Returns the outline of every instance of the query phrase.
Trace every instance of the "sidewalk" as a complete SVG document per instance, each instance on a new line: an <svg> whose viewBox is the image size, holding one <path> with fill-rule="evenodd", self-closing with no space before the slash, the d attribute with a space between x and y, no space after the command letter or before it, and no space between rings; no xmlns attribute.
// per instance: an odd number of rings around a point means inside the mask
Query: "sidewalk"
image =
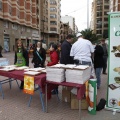
<svg viewBox="0 0 120 120"><path fill-rule="evenodd" d="M53 95L51 100L48 103L48 113L44 113L42 110L42 109L38 93L36 92L33 96L32 103L31 101L31 105L29 108L27 105L29 99L29 95L25 94L19 90L17 85L16 82L14 82L12 83L12 87L11 91L9 88L9 84L5 84L4 83L3 88L5 98L4 101L0 95L0 120L79 120L78 115L78 110L71 110L70 108L70 104L60 101L60 103L55 95ZM96 113L98 114L94 115L90 115L87 110L82 110L82 113L81 120L116 120L120 119L120 114L118 113L117 113L114 115L113 116L112 111L102 110ZM107 99L106 98L107 88L106 90L107 82L107 75L102 75L102 83L101 87L98 91L97 96L97 101L99 102L100 99L103 98ZM12 52L8 53L3 53L3 57L5 57L9 59L11 65L12 64L14 63L14 53ZM61 100L61 87L59 87L59 94ZM0 80L4 78L5 77L0 77ZM32 65L30 61L30 65L32 68ZM31 62L31 57L30 60Z"/></svg>

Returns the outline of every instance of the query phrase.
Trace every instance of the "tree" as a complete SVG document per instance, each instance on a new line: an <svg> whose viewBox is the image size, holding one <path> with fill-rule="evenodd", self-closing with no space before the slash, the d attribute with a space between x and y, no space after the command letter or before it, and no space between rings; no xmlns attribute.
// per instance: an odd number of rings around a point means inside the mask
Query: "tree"
<svg viewBox="0 0 120 120"><path fill-rule="evenodd" d="M96 34L93 33L93 30L89 29L84 29L86 30L83 30L79 33L83 33L82 34L84 38L89 40L93 43L97 42L99 38Z"/></svg>

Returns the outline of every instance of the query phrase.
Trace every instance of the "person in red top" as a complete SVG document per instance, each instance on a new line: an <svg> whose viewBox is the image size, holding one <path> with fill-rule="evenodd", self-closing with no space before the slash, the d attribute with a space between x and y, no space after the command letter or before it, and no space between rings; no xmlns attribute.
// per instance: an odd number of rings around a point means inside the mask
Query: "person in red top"
<svg viewBox="0 0 120 120"><path fill-rule="evenodd" d="M49 51L50 49L50 62L48 62L47 66L51 66L57 64L58 64L59 60L59 56L57 50L57 45L53 43L54 44L51 44Z"/></svg>
<svg viewBox="0 0 120 120"><path fill-rule="evenodd" d="M57 64L58 64L59 60L59 55L57 51L57 45L53 43L50 45L50 50L49 48L50 52L50 62L48 62L47 66L51 66ZM52 94L58 94L58 87L56 87L56 88L52 90Z"/></svg>

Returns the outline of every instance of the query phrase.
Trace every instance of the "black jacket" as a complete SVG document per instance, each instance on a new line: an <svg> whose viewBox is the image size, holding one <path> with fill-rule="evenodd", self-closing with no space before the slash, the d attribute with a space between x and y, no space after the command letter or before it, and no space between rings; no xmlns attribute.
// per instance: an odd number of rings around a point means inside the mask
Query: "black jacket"
<svg viewBox="0 0 120 120"><path fill-rule="evenodd" d="M28 52L25 48L23 51L23 57L24 57L26 62L26 66L29 66L29 59ZM15 52L14 64L16 64L17 60L17 52Z"/></svg>
<svg viewBox="0 0 120 120"><path fill-rule="evenodd" d="M37 52L39 53L37 54L36 50L37 51L36 47L33 52L33 56L32 63L34 63L34 65L39 66L40 64L40 67L44 67L44 65L46 58L46 52L44 48L39 48L41 49ZM42 60L39 58L39 56L42 58ZM38 56L38 54L40 55Z"/></svg>
<svg viewBox="0 0 120 120"><path fill-rule="evenodd" d="M73 63L73 59L70 55L70 52L72 45L66 40L62 43L61 48L61 52L60 63L63 64L73 64L74 62Z"/></svg>
<svg viewBox="0 0 120 120"><path fill-rule="evenodd" d="M94 68L99 68L103 67L104 63L103 57L104 53L103 49L100 45L96 45L94 53Z"/></svg>

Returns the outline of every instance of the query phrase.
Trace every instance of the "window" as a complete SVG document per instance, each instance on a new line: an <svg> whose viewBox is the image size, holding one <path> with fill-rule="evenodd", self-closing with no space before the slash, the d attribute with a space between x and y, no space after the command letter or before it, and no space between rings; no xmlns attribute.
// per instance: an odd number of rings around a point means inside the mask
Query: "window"
<svg viewBox="0 0 120 120"><path fill-rule="evenodd" d="M106 5L105 4L104 9L108 9L107 10L110 8L108 7L110 6Z"/></svg>
<svg viewBox="0 0 120 120"><path fill-rule="evenodd" d="M97 12L97 17L98 17L102 16L102 12Z"/></svg>
<svg viewBox="0 0 120 120"><path fill-rule="evenodd" d="M50 25L57 25L57 22L55 21L50 21Z"/></svg>
<svg viewBox="0 0 120 120"><path fill-rule="evenodd" d="M50 18L57 18L57 15L55 14L50 14Z"/></svg>
<svg viewBox="0 0 120 120"><path fill-rule="evenodd" d="M55 28L51 27L50 30L51 31L57 31L57 28Z"/></svg>
<svg viewBox="0 0 120 120"><path fill-rule="evenodd" d="M97 11L98 11L102 10L102 6L97 6Z"/></svg>
<svg viewBox="0 0 120 120"><path fill-rule="evenodd" d="M52 5L56 5L57 4L55 0L50 0L50 4Z"/></svg>
<svg viewBox="0 0 120 120"><path fill-rule="evenodd" d="M19 0L17 0L17 4L19 5Z"/></svg>
<svg viewBox="0 0 120 120"><path fill-rule="evenodd" d="M18 25L13 23L12 25L12 29L17 30L18 29Z"/></svg>
<svg viewBox="0 0 120 120"><path fill-rule="evenodd" d="M52 12L56 12L58 10L54 7L51 7L50 10Z"/></svg>
<svg viewBox="0 0 120 120"><path fill-rule="evenodd" d="M5 21L4 23L4 27L7 28L9 27L9 25L8 21Z"/></svg>
<svg viewBox="0 0 120 120"><path fill-rule="evenodd" d="M25 31L30 32L30 28L26 28L28 29Z"/></svg>
<svg viewBox="0 0 120 120"><path fill-rule="evenodd" d="M13 7L9 6L9 14L12 15L12 8Z"/></svg>
<svg viewBox="0 0 120 120"><path fill-rule="evenodd" d="M18 19L20 17L20 13L18 9L17 11L17 15Z"/></svg>
<svg viewBox="0 0 120 120"><path fill-rule="evenodd" d="M26 27L22 26L21 31L24 31L25 33L25 28Z"/></svg>
<svg viewBox="0 0 120 120"><path fill-rule="evenodd" d="M96 34L102 34L102 31L100 30L95 31L98 33Z"/></svg>

